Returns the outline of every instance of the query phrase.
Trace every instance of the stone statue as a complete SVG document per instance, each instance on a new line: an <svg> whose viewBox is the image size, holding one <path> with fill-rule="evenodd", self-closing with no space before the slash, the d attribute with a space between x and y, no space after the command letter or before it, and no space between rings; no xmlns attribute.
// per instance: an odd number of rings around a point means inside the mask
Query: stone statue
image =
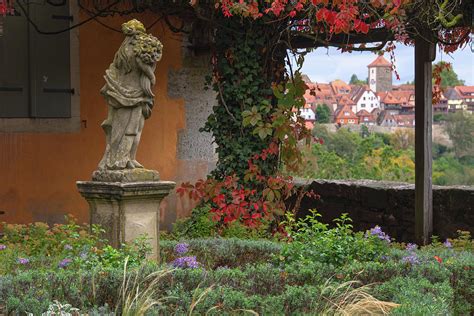
<svg viewBox="0 0 474 316"><path fill-rule="evenodd" d="M99 181L120 182L159 180L158 173L153 170L146 170L136 159L136 154L145 120L150 117L154 101L154 96L152 89L155 83L155 77L154 73L157 61L161 59L163 46L157 38L147 33L143 24L137 20L133 19L122 25L122 31L126 36L115 56L104 77L106 82L101 91L108 105L108 116L101 126L104 130L106 135L106 149L103 157L99 164L98 170L93 173L93 180Z"/></svg>

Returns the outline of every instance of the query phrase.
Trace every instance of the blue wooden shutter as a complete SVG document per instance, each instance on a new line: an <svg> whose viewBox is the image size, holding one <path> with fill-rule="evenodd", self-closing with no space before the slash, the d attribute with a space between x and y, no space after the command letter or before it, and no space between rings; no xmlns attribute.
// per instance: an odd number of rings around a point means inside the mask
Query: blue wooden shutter
<svg viewBox="0 0 474 316"><path fill-rule="evenodd" d="M42 35L31 28L30 35L30 48L31 52L30 59L31 74L30 78L31 90L31 113L33 117L56 118L67 117L71 117L71 95L73 91L71 86L70 73L70 35L69 31L54 35ZM59 6L52 6L43 1L40 5L30 2L30 15L32 19L39 27L43 31L55 31L65 29L69 27L71 22L68 1L63 1L64 4Z"/></svg>
<svg viewBox="0 0 474 316"><path fill-rule="evenodd" d="M28 58L28 27L27 20L19 14L15 16L0 17L2 26L0 32L0 117L8 118L23 117L28 117L29 115Z"/></svg>

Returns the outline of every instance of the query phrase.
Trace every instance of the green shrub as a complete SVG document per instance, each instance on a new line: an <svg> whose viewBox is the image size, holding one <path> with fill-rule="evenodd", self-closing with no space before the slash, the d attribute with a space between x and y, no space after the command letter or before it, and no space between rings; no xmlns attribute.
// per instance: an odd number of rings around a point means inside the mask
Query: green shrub
<svg viewBox="0 0 474 316"><path fill-rule="evenodd" d="M210 237L216 235L217 231L217 227L215 222L211 220L210 210L210 206L205 204L192 209L191 216L183 219L179 219L173 224L172 237L177 239L186 238L201 238Z"/></svg>
<svg viewBox="0 0 474 316"><path fill-rule="evenodd" d="M90 269L98 266L109 267L121 267L127 258L131 266L139 266L151 250L147 237L143 236L130 243L123 244L120 249L116 249L107 244L107 240L100 237L104 231L99 225L78 225L73 218L66 217L67 224L56 224L51 227L44 223L35 223L27 225L18 225L4 224L4 235L0 240L0 274L14 273L34 269Z"/></svg>
<svg viewBox="0 0 474 316"><path fill-rule="evenodd" d="M255 240L232 238L204 238L202 239L193 239L177 241L173 240L162 240L160 243L161 258L166 262L170 262L176 258L174 251L174 247L180 242L189 244L189 255L197 256L197 260L207 268L228 267L237 267L259 262L264 262L269 261L280 252L281 244L279 243L267 240Z"/></svg>
<svg viewBox="0 0 474 316"><path fill-rule="evenodd" d="M343 265L335 266L324 262L297 261L280 266L272 264L269 258L278 255L279 244L274 242L249 240L223 239L216 240L187 240L190 250L198 257L215 253L218 258L211 262L215 265L196 269L177 269L166 275L159 284L158 298L168 298L156 313L165 315L188 313L191 306L202 293L202 298L193 313L214 315L242 313L242 309L249 309L265 315L298 314L302 315L331 314L323 303L328 301L326 296L332 295L335 300L346 289L357 290L361 285L378 284L372 291L366 290L378 299L401 303L396 315L420 315L445 313L459 315L472 315L473 291L474 253L434 247L416 250L421 264L412 265L401 260L409 252L399 249L390 250L385 261L350 261ZM107 305L115 308L123 276L123 268L97 266L86 270L23 270L13 274L0 276L0 302L5 302L9 311L40 313L56 300L63 303L68 303L82 311L92 310L97 306ZM138 283L152 272L164 268L152 263L147 263L138 274ZM176 241L164 241L166 251L172 253ZM217 261L230 263L230 267L218 266ZM443 259L441 264L433 258L434 253ZM244 258L249 258L254 264L247 263ZM259 262L258 256L260 252L264 254ZM235 265L232 260L238 260L239 266ZM348 281L354 284L347 288ZM429 306L430 299L435 303ZM352 282L359 281L360 285Z"/></svg>
<svg viewBox="0 0 474 316"><path fill-rule="evenodd" d="M228 238L241 238L250 239L269 238L268 225L262 225L257 228L251 228L244 225L240 222L236 221L227 226L218 228L218 224L211 219L212 215L210 212L210 205L204 204L197 207L192 210L191 216L177 220L173 227L172 233L164 238L169 239L187 239L213 237L218 236Z"/></svg>
<svg viewBox="0 0 474 316"><path fill-rule="evenodd" d="M452 310L450 304L453 300L453 291L449 284L448 280L441 283L432 283L427 279L420 277L406 278L396 277L381 285L376 288L376 296L384 300L393 301L402 305L392 311L392 315L446 315L451 314Z"/></svg>
<svg viewBox="0 0 474 316"><path fill-rule="evenodd" d="M286 223L290 242L284 245L280 254L280 260L284 263L300 262L304 264L312 262L320 262L330 264L337 266L345 265L353 261L370 261L375 260L386 254L388 250L388 242L372 235L365 235L361 232L356 233L352 231L351 219L345 214L334 220L336 224L336 228L328 228L328 225L321 223L318 219L321 215L313 211L306 218L296 221L290 215Z"/></svg>

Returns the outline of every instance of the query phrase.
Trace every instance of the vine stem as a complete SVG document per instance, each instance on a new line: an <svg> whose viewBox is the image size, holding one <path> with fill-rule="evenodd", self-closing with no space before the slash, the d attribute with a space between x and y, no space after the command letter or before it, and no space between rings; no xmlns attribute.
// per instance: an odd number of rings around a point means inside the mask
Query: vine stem
<svg viewBox="0 0 474 316"><path fill-rule="evenodd" d="M224 99L223 96L223 92L222 87L219 80L216 80L216 84L219 90L219 96L221 100L221 101L225 108L227 113L229 114L234 121L234 122L239 123L235 117L230 111L227 104Z"/></svg>

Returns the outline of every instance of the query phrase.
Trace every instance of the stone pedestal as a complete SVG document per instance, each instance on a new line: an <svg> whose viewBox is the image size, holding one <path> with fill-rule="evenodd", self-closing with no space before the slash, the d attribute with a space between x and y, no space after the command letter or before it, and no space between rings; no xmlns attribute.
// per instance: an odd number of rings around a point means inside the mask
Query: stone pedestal
<svg viewBox="0 0 474 316"><path fill-rule="evenodd" d="M159 253L159 212L160 202L175 186L175 182L164 181L122 182L77 181L78 191L88 202L90 209L90 220L91 224L100 224L106 231L105 236L110 242L112 246L117 247L122 243L132 240L144 234L148 234L153 251L153 257L158 259Z"/></svg>

